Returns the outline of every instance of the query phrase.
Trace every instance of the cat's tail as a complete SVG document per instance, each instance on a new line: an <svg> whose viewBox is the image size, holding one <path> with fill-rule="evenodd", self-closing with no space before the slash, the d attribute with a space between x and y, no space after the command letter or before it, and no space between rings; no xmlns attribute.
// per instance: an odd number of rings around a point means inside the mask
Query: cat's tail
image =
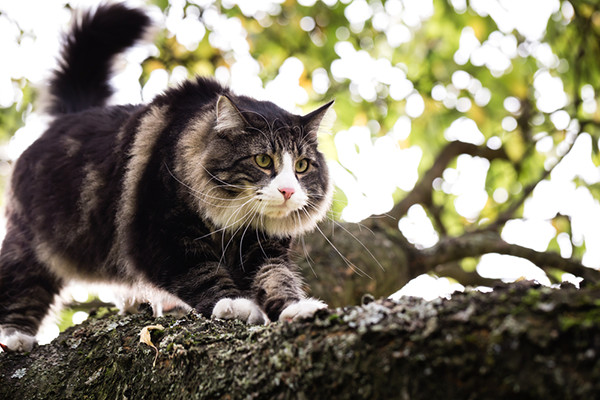
<svg viewBox="0 0 600 400"><path fill-rule="evenodd" d="M152 22L149 16L141 10L129 8L121 3L106 5L101 5L94 11L90 11L83 14L76 20L70 32L66 35L58 66L50 79L49 90L50 97L46 106L46 111L52 115L64 114L78 112L88 108L105 105L106 101L114 93L109 83L113 58L142 38Z"/></svg>

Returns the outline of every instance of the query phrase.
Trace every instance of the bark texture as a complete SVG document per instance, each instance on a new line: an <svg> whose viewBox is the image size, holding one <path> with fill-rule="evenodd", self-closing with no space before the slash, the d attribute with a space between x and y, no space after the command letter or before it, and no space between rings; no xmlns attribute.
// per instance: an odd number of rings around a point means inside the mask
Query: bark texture
<svg viewBox="0 0 600 400"><path fill-rule="evenodd" d="M49 345L36 347L30 354L0 353L0 398L5 399L184 399L285 399L289 398L310 399L432 399L533 398L588 399L600 397L600 294L599 287L552 289L522 282L487 294L476 292L455 295L452 299L427 302L409 297L398 303L387 300L371 301L366 297L363 305L320 312L313 320L248 327L238 322L207 320L191 314L182 318L166 317L155 319L145 312L128 316L110 315L89 320L63 333ZM156 365L154 349L140 341L140 332L145 326L161 324L165 329L151 331L152 341L158 349Z"/></svg>

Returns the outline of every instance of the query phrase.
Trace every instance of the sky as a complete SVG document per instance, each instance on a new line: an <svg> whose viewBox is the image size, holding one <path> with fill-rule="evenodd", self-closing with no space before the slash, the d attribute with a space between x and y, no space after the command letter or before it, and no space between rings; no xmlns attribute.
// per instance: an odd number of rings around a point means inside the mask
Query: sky
<svg viewBox="0 0 600 400"><path fill-rule="evenodd" d="M422 114L425 106L422 94L418 92L401 67L385 59L377 59L344 39L371 17L378 30L385 33L391 46L398 46L412 38L412 32L427 21L434 12L432 0L388 0L383 7L372 7L364 0L345 0L348 29L339 31L335 50L338 58L331 66L330 76L324 69L313 74L313 90L325 94L332 80L350 80L351 95L358 100L372 101L377 96L373 89L379 82L388 85L393 100L406 100L406 115L399 117L390 133L372 140L372 126L354 126L336 133L334 140L339 158L329 164L337 186L344 191L349 203L341 217L348 221L359 221L373 214L385 214L393 205L392 195L398 188L409 192L417 181L422 150L417 146L401 149L396 143L409 137L413 120ZM479 15L492 17L499 28L481 43L470 27L464 27L454 58L457 64L485 65L495 77L508 72L512 60L523 51L530 51L542 65L533 82L538 109L548 113L557 128L567 130L566 145L578 128L562 108L567 101L562 82L543 68L555 67L559 61L547 44L541 42L548 18L558 11L568 20L574 11L557 0L472 0L468 3ZM259 78L260 64L251 57L245 29L237 18L228 18L218 11L210 0L196 0L198 16L192 9L183 14L183 0L174 0L165 19L157 8L151 9L153 17L164 26L190 51L207 35L212 46L232 53L231 68L218 67L215 74L217 79L230 86L238 93L272 101L287 110L299 113L310 99L300 82L305 66L293 56L285 60L272 80L265 83ZM594 221L600 221L600 205L587 190L576 188L573 180L576 176L590 183L600 182L600 169L593 164L590 157L592 142L590 135L582 134L576 140L571 151L553 171L549 179L539 185L525 204L523 217L508 222L501 235L506 241L543 251L556 233L549 220L558 212L572 216L573 241L600 244L600 230ZM4 58L0 65L0 108L22 101L22 94L14 81L23 77L40 87L56 62L61 30L68 26L71 15L61 0L0 0L0 51ZM158 51L153 44L148 43L131 50L120 60L112 83L119 89L112 100L115 104L147 102L166 88L186 78L187 72L182 66L171 73L161 69L153 71L147 83L140 87L141 61ZM462 154L454 167L448 168L434 186L456 196L456 211L467 219L475 220L489 198L484 186L490 161ZM493 94L466 72L458 69L452 77L452 85L436 85L430 95L447 107L465 112L472 106L471 100L458 97L456 90L468 90L478 106L485 106ZM482 257L477 269L484 276L512 280L523 277L550 284L542 271L530 262L512 257L491 254ZM422 248L433 246L439 238L423 207L415 204L399 222L399 227L408 239ZM32 111L10 142L0 149L14 160L44 129L49 120L44 116ZM457 140L496 148L501 144L498 137L486 139L473 120L460 116L443 133L447 140ZM431 297L444 295L462 287L447 280L424 275L403 288L396 296L407 294ZM277 13L282 0L222 0L223 7L237 4L245 15L260 20L267 15ZM592 267L600 268L600 246L588 246L582 263ZM592 86L582 90L583 107L593 112L597 106ZM558 237L562 256L569 257L572 251L569 238ZM516 114L521 106L516 98L507 98L503 103L507 111ZM550 136L538 142L538 152L549 152L555 145ZM87 8L99 2L95 0L69 1L74 8ZM510 195L502 188L492 194L497 203L507 201ZM507 132L516 128L516 118L509 116L501 122ZM527 38L530 44L528 49L518 48L515 31ZM452 6L460 12L466 9L466 0L451 0ZM315 21L309 16L300 22L303 29L310 30ZM17 25L29 34L17 43ZM402 169L403 173L390 177L379 172ZM70 295L80 299L88 298L79 288ZM300 4L310 6L317 0L299 0ZM201 9L205 10L202 22L197 19ZM323 0L329 5L339 0Z"/></svg>

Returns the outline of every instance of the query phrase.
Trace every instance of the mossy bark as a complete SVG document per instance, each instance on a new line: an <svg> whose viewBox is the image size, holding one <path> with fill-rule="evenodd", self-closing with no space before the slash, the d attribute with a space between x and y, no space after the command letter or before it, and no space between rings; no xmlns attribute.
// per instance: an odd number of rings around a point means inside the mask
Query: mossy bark
<svg viewBox="0 0 600 400"><path fill-rule="evenodd" d="M111 315L89 320L63 333L49 345L36 347L30 354L0 353L0 399L62 399L75 398L104 399L250 399L254 398L347 399L425 399L538 398L583 399L600 398L600 287L575 288L552 289L520 282L487 294L475 292L455 295L452 299L429 302L409 297L398 304L385 299L347 308L320 312L314 319L295 323L277 323L266 326L246 326L238 322L209 320L191 314L179 319L172 317L152 318L148 312L127 316ZM155 350L139 340L142 327L160 324L166 329L152 332L152 340L158 349L158 358L154 367Z"/></svg>

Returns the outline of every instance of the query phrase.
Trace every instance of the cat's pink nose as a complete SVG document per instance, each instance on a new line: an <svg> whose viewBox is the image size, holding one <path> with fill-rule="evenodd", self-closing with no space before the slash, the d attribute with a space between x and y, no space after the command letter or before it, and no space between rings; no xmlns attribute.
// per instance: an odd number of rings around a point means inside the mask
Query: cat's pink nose
<svg viewBox="0 0 600 400"><path fill-rule="evenodd" d="M289 200L294 193L296 191L292 188L284 187L285 188L280 188L278 189L283 196L285 200Z"/></svg>

